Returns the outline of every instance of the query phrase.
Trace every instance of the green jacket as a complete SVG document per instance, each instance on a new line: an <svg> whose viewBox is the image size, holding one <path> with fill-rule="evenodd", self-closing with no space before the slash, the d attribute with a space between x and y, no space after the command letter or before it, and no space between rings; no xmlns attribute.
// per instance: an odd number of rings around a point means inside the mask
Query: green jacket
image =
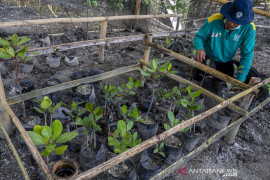
<svg viewBox="0 0 270 180"><path fill-rule="evenodd" d="M212 57L215 61L222 62L227 62L233 59L237 51L240 47L241 52L240 53L240 63L239 67L243 65L243 69L237 73L237 79L244 82L248 73L250 69L252 60L255 43L255 38L256 30L255 26L253 22L249 24L245 25L241 25L238 29L234 29L231 33L225 29L224 18L223 14L217 13L208 18L208 19L197 33L194 39L194 46L196 51L199 49L204 49L206 53Z"/></svg>

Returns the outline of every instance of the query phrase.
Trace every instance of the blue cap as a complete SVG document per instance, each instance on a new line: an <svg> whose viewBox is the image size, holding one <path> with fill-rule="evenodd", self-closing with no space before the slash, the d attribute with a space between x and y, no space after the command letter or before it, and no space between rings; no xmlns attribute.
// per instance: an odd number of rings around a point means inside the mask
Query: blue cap
<svg viewBox="0 0 270 180"><path fill-rule="evenodd" d="M233 2L229 2L222 6L220 13L226 17L228 19L233 22L237 24L244 25L253 22L254 18L254 13L252 9L253 8L253 4L252 0L236 0Z"/></svg>

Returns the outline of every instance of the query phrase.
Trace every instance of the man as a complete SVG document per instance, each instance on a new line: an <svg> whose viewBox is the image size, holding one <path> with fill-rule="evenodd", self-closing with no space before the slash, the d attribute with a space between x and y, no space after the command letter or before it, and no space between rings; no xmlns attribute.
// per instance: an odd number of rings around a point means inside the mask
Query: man
<svg viewBox="0 0 270 180"><path fill-rule="evenodd" d="M252 0L236 0L233 2L228 2L221 8L220 13L212 15L205 23L197 33L194 39L194 45L196 52L196 60L205 64L207 59L210 59L213 64L212 67L230 76L236 76L236 79L248 83L251 77L255 77L259 76L256 70L251 69L251 65L253 56L253 52L255 44L255 38L256 30L255 26L253 22L254 17L254 13L252 9L253 5ZM237 52L240 47L240 62L233 59ZM233 65L235 63L239 69L236 75L235 72ZM199 76L195 77L195 79L198 80Z"/></svg>

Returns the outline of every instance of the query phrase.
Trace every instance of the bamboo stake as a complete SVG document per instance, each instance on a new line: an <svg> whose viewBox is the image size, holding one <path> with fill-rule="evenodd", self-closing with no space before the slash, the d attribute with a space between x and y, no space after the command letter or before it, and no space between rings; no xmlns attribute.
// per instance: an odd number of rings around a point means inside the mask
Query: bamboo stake
<svg viewBox="0 0 270 180"><path fill-rule="evenodd" d="M132 148L113 158L79 175L75 177L75 180L79 180L92 178L114 166L139 153L150 147L174 134L187 127L193 124L214 113L225 107L236 100L248 94L262 86L270 82L270 78L266 80L265 80L257 85L246 90L227 100L208 110L174 127L166 131L159 135L153 137Z"/></svg>
<svg viewBox="0 0 270 180"><path fill-rule="evenodd" d="M182 17L182 15L180 14L162 14L160 15L130 15L118 16L98 17L78 18L63 18L45 19L29 20L19 21L5 22L1 22L0 27L0 28L15 27L22 26L37 25L46 24L65 23L83 23L87 22L104 21L126 20L131 19L142 19L157 18L176 17Z"/></svg>
<svg viewBox="0 0 270 180"><path fill-rule="evenodd" d="M14 132L14 128L13 130L12 125L10 117L6 111L5 108L5 106L1 100L0 105L0 121L3 126L9 135L10 135ZM2 80L1 73L0 74L0 95L6 99L4 88ZM6 136L5 136L3 132L2 133L0 129L0 139L5 139Z"/></svg>
<svg viewBox="0 0 270 180"><path fill-rule="evenodd" d="M85 41L81 41L70 43L61 44L53 46L47 47L38 48L30 49L29 52L38 51L41 53L38 55L30 55L33 56L37 56L41 55L48 54L58 51L64 51L76 48L86 47L90 46L103 45L114 43L130 42L142 40L145 38L145 34L140 34L142 35L136 35L119 37L115 37L102 39L90 40ZM196 33L197 30L195 29L190 29L192 30L176 31L172 32L168 32L152 33L153 37L157 37L155 38L162 37L166 37L170 35L172 36L170 37L181 35L187 33L192 33L192 34Z"/></svg>
<svg viewBox="0 0 270 180"><path fill-rule="evenodd" d="M70 81L45 88L34 91L28 93L22 94L23 99L26 100L32 99L43 95L58 91L74 87L84 84L93 82L101 80L125 73L135 70L136 70L139 68L139 64L134 64L136 65L133 65L121 68L107 72L100 74L79 79L72 81ZM21 102L21 100L20 96L15 96L7 99L7 101L9 105Z"/></svg>
<svg viewBox="0 0 270 180"><path fill-rule="evenodd" d="M144 55L143 59L147 62L149 62L150 53L151 51L151 47L145 45L144 48ZM152 34L146 34L145 39L149 41L150 42L152 42L153 36ZM141 87L144 87L145 79L145 77L141 75ZM146 70L146 66L143 65L142 68L144 70Z"/></svg>
<svg viewBox="0 0 270 180"><path fill-rule="evenodd" d="M233 143L239 128L240 128L241 123L232 130L225 135L224 139L228 144L232 144ZM250 95L245 96L239 106L244 109L246 110L248 109L250 105L252 100L253 100L254 96L253 94L248 94ZM252 77L249 83L250 87L251 86L258 84L261 80L261 79L253 77ZM232 123L236 121L241 117L237 114L232 118L231 123Z"/></svg>
<svg viewBox="0 0 270 180"><path fill-rule="evenodd" d="M236 79L218 71L208 66L194 60L174 52L170 50L145 40L144 42L145 44L154 48L158 49L164 53L169 55L182 62L193 66L205 72L222 80L230 83L242 89L246 89L250 87L250 86Z"/></svg>
<svg viewBox="0 0 270 180"><path fill-rule="evenodd" d="M105 39L106 37L107 25L107 21L102 21L101 23L100 38L101 39ZM104 50L105 46L104 45L100 45L99 48L99 63L103 64L104 62Z"/></svg>
<svg viewBox="0 0 270 180"><path fill-rule="evenodd" d="M136 0L135 14L135 15L139 15L140 14L140 10L141 0ZM138 19L137 19L134 27L135 29L138 28ZM132 25L131 28L132 30ZM132 23L133 25L133 22Z"/></svg>
<svg viewBox="0 0 270 180"><path fill-rule="evenodd" d="M254 13L264 16L265 16L269 18L270 18L270 12L264 11L259 9L253 8ZM217 2L224 4L225 4L230 1L224 0L211 0Z"/></svg>
<svg viewBox="0 0 270 180"><path fill-rule="evenodd" d="M151 180L161 180L163 179L172 173L174 173L178 171L184 163L185 163L190 160L204 150L223 136L228 132L235 127L239 125L248 119L253 115L263 108L264 106L270 102L270 98L268 98L259 105L245 116L239 119L223 129L219 131L214 135L204 142L204 143L184 157L180 158L180 160L171 165L155 176L150 179Z"/></svg>
<svg viewBox="0 0 270 180"><path fill-rule="evenodd" d="M9 147L16 159L20 169L24 177L24 179L29 180L30 180L30 178L27 173L26 169L25 169L21 160L16 150L16 149L13 144L6 130L5 131L5 127L2 124L0 120L0 128L1 128L4 135L5 135L6 139L8 142Z"/></svg>
<svg viewBox="0 0 270 180"><path fill-rule="evenodd" d="M53 179L48 168L42 158L37 149L31 140L29 136L20 122L20 121L14 113L10 107L7 103L4 97L0 94L0 98L1 102L5 105L6 110L11 117L13 122L21 134L23 138L31 153L39 167L42 171L46 177L47 180L53 180Z"/></svg>
<svg viewBox="0 0 270 180"><path fill-rule="evenodd" d="M204 95L220 103L225 101L226 100L222 98L211 92L196 84L192 82L180 77L176 75L172 74L162 73L164 74L168 77L181 83L192 86L193 88L197 90L201 90ZM245 115L249 113L247 111L232 103L228 105L228 108L244 116ZM144 60L141 59L140 62L141 63L147 66L150 66L150 64Z"/></svg>

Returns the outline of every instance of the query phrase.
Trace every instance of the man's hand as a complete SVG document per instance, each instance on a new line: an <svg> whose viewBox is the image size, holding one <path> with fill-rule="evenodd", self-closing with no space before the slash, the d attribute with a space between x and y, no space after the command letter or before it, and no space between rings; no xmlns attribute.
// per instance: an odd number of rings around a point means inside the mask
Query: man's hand
<svg viewBox="0 0 270 180"><path fill-rule="evenodd" d="M195 57L196 61L203 63L202 62L205 60L206 54L205 52L204 49L199 49L198 51L197 49L196 55L196 59Z"/></svg>

